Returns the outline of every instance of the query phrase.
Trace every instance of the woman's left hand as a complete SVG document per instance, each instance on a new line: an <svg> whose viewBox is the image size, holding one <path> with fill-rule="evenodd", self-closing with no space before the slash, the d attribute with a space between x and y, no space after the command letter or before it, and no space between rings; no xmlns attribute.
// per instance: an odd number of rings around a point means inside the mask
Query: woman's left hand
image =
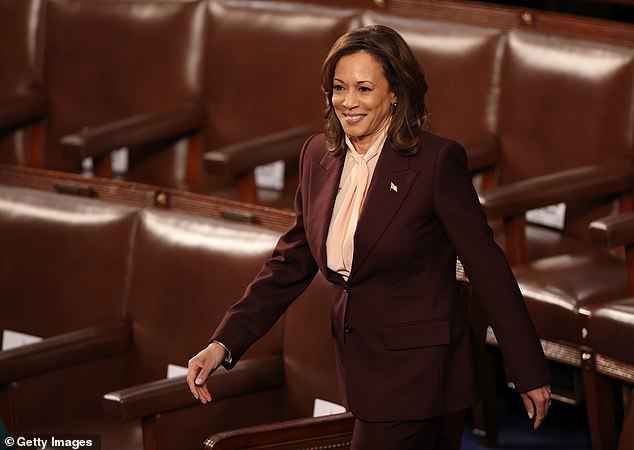
<svg viewBox="0 0 634 450"><path fill-rule="evenodd" d="M546 385L523 393L522 392L521 396L528 414L529 419L534 419L534 429L536 430L540 425L546 416L551 404L551 392L550 385Z"/></svg>

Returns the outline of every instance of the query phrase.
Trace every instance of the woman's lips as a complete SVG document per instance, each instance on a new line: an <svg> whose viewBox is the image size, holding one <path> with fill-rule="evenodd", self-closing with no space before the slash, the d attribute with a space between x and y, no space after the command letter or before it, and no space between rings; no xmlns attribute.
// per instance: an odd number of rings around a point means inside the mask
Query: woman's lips
<svg viewBox="0 0 634 450"><path fill-rule="evenodd" d="M354 125L360 122L365 116L365 114L344 114L347 123L351 125Z"/></svg>

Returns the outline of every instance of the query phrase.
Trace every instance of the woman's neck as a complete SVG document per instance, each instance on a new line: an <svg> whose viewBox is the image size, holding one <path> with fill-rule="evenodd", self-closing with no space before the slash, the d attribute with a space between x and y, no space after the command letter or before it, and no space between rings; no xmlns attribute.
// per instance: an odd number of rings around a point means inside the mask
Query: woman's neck
<svg viewBox="0 0 634 450"><path fill-rule="evenodd" d="M372 145L376 142L379 137L387 128L390 122L388 121L371 134L359 137L350 137L350 140L358 154L365 155Z"/></svg>

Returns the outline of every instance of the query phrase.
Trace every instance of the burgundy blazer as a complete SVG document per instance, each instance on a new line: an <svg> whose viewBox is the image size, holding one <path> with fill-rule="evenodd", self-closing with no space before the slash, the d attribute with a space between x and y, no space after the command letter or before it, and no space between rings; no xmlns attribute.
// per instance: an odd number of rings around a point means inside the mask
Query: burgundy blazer
<svg viewBox="0 0 634 450"><path fill-rule="evenodd" d="M348 282L327 268L325 243L344 160L327 152L323 134L313 136L304 144L300 159L300 181L295 201L296 221L280 240L274 252L238 303L229 310L212 337L231 349L233 360L225 366L231 368L251 344L265 333L309 284L319 269L333 285L331 319L341 386L349 409L358 418L369 421L394 421L417 420L445 414L472 406L478 399L479 358L455 279L456 256L460 259L499 342L513 382L520 393L549 383L550 376L539 340L505 256L494 240L473 187L464 149L455 142L427 133L421 139L419 152L413 156L403 156L386 144L380 155L357 227L352 268Z"/></svg>

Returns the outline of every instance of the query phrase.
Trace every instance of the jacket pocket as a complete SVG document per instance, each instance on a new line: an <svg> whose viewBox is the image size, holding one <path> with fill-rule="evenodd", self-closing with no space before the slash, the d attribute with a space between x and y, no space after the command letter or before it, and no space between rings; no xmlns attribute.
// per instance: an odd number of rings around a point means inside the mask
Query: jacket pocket
<svg viewBox="0 0 634 450"><path fill-rule="evenodd" d="M393 325L389 325L385 327L385 341L387 350L397 350L419 348L443 345L448 345L451 341L447 319L438 319L430 321Z"/></svg>

